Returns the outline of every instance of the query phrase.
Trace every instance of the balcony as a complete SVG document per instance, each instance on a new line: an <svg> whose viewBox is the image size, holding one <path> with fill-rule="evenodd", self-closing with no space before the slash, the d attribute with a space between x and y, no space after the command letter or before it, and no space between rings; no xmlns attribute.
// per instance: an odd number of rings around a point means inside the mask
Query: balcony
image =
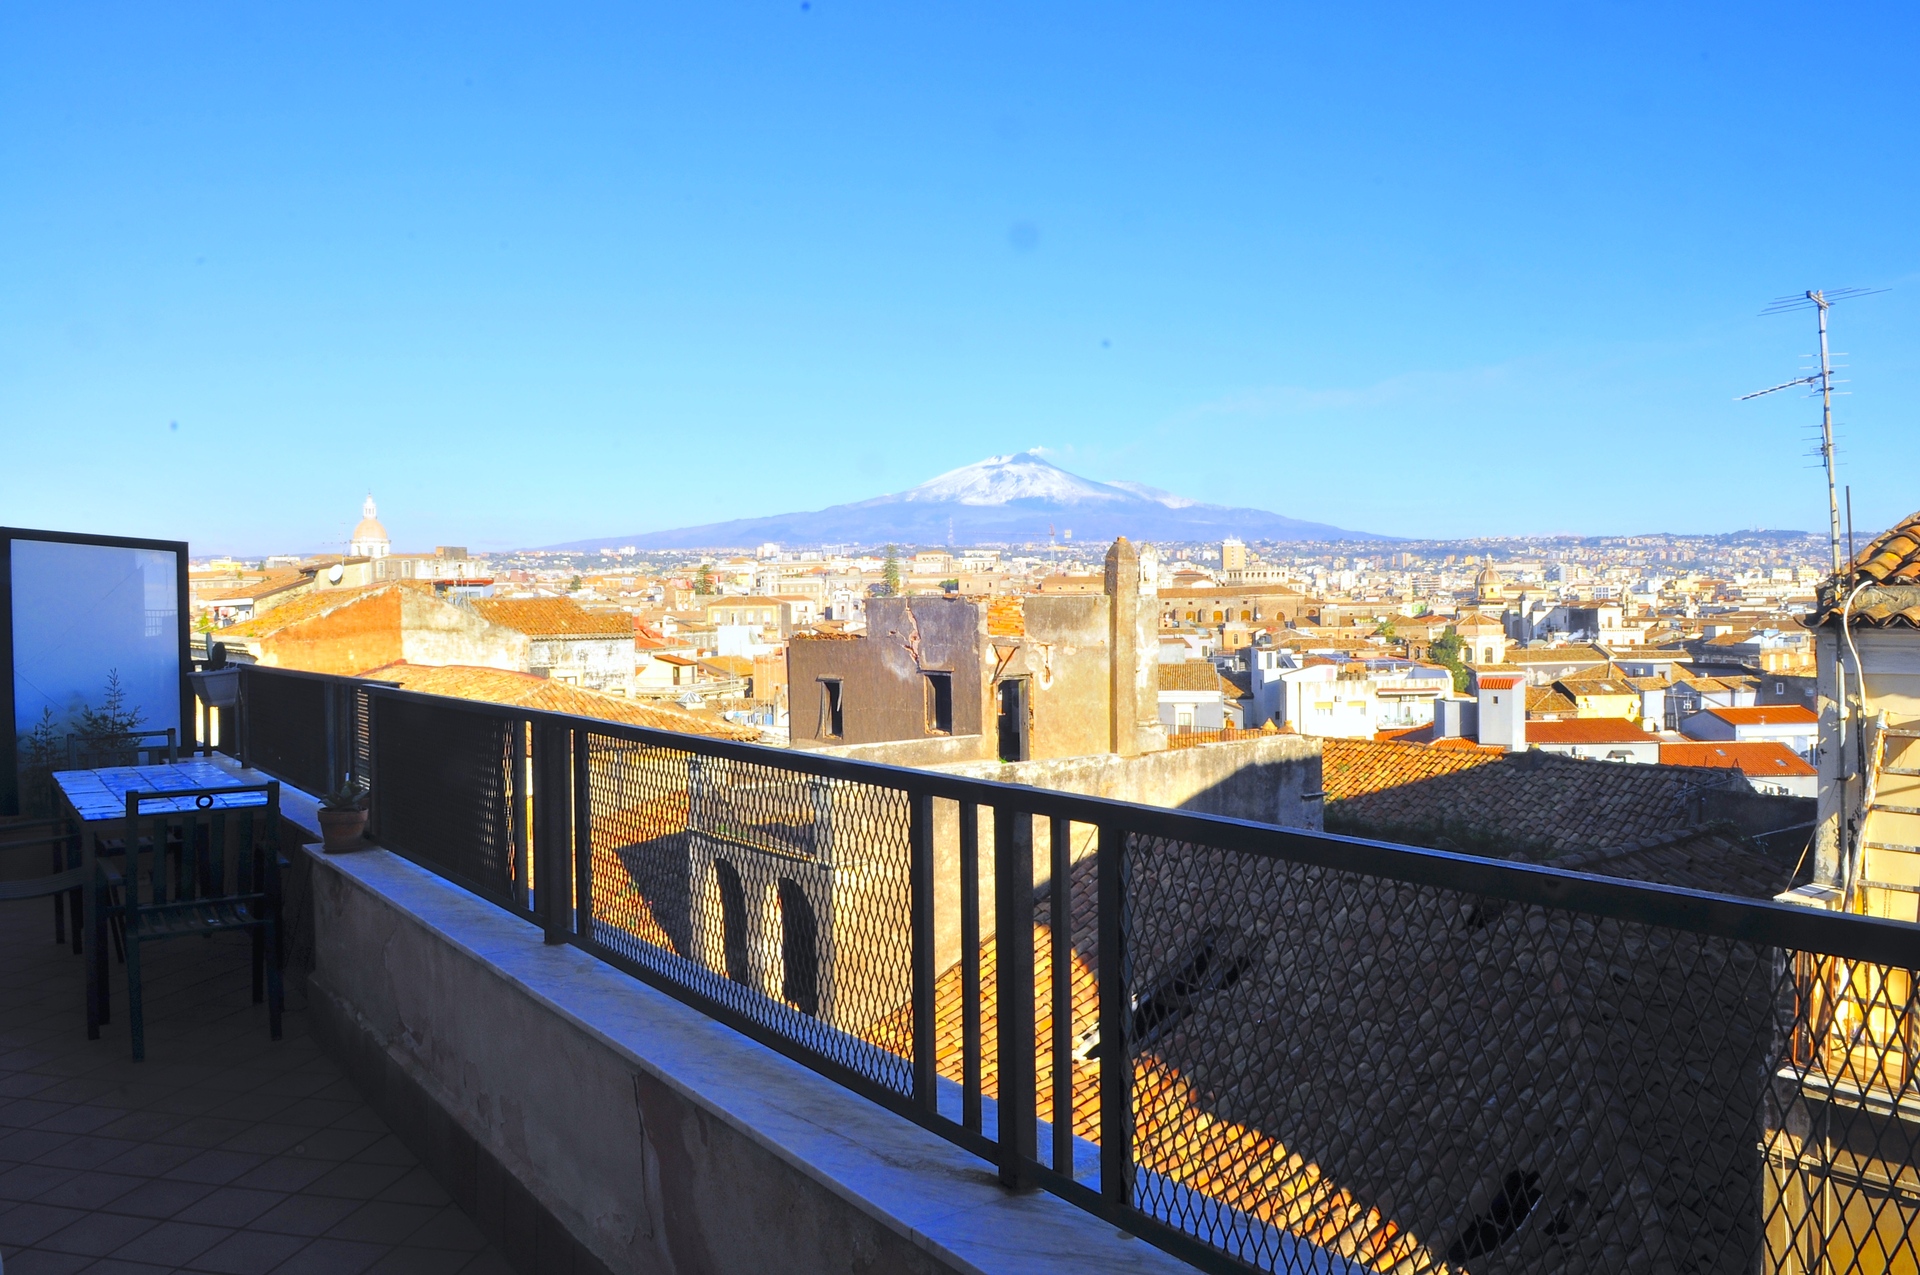
<svg viewBox="0 0 1920 1275"><path fill-rule="evenodd" d="M390 685L244 666L236 712L217 714L221 749L307 793L355 776L374 794L367 850L295 856L296 926L311 934L309 1037L514 1268L599 1270L1650 1271L1874 1272L1913 1269L1920 1231L1920 1107L1910 1066L1916 930L1883 920L1115 802L1010 784L410 693ZM106 1065L112 1042L86 1043L73 1028L71 1054Z"/></svg>

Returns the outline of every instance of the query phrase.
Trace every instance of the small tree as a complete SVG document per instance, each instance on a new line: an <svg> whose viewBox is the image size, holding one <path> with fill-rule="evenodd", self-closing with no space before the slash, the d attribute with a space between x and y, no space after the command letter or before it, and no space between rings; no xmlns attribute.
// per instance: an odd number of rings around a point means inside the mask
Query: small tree
<svg viewBox="0 0 1920 1275"><path fill-rule="evenodd" d="M901 578L899 558L896 547L890 544L887 548L882 571L884 592L883 596L897 596L901 590Z"/></svg>
<svg viewBox="0 0 1920 1275"><path fill-rule="evenodd" d="M1429 653L1432 662L1448 669L1452 676L1455 692L1464 692L1467 688L1467 671L1460 657L1463 642L1456 633L1449 631L1432 642Z"/></svg>
<svg viewBox="0 0 1920 1275"><path fill-rule="evenodd" d="M568 587L570 591L578 591L582 586L583 581L581 576L577 574L571 578Z"/></svg>
<svg viewBox="0 0 1920 1275"><path fill-rule="evenodd" d="M714 590L712 573L709 564L703 561L700 565L694 577L694 591L696 595L703 596L711 595Z"/></svg>
<svg viewBox="0 0 1920 1275"><path fill-rule="evenodd" d="M120 750L131 746L133 737L145 715L137 706L129 707L126 702L126 693L115 669L110 669L100 708L82 707L79 716L77 733L91 752Z"/></svg>

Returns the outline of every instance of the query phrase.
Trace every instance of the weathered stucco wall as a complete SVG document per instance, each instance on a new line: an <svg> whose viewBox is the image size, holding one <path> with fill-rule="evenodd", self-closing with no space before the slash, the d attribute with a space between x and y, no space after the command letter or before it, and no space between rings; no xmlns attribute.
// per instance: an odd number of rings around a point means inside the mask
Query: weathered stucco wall
<svg viewBox="0 0 1920 1275"><path fill-rule="evenodd" d="M1010 1272L1093 1271L1169 1275L1191 1268L1052 1196L1004 1192L988 1164L572 947L543 945L538 929L382 850L344 856L309 854L318 962L311 986L317 1028L374 1104L486 1228L516 1229L501 1213L536 1212L522 1253L505 1244L519 1269L669 1275L717 1272Z"/></svg>
<svg viewBox="0 0 1920 1275"><path fill-rule="evenodd" d="M1257 739L1146 753L1131 758L1102 754L1009 764L986 762L936 766L947 773L1292 827L1321 829L1323 802L1306 797L1321 791L1320 763L1321 740L1299 735L1275 735Z"/></svg>
<svg viewBox="0 0 1920 1275"><path fill-rule="evenodd" d="M317 617L283 628L259 640L257 661L265 667L283 667L336 675L353 675L406 658L402 641L403 588L385 589Z"/></svg>
<svg viewBox="0 0 1920 1275"><path fill-rule="evenodd" d="M848 639L795 639L788 644L791 736L798 747L824 743L847 745L927 738L925 671L948 672L953 676L954 735L979 735L982 704L980 643L984 620L981 605L966 599L929 597L870 600L866 636ZM830 740L821 728L821 677L841 679L844 729L838 740Z"/></svg>
<svg viewBox="0 0 1920 1275"><path fill-rule="evenodd" d="M530 665L530 642L525 634L489 623L471 610L410 590L395 590L403 599L401 614L403 658L409 663L424 665L464 665L527 672Z"/></svg>

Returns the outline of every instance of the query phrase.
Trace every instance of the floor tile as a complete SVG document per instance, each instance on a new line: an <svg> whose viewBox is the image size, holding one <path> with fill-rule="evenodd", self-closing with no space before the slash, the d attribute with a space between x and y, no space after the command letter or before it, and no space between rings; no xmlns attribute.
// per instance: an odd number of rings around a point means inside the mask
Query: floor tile
<svg viewBox="0 0 1920 1275"><path fill-rule="evenodd" d="M290 1257L308 1242L306 1237L249 1230L237 1233L193 1258L186 1264L188 1269L227 1275L250 1275L271 1270Z"/></svg>
<svg viewBox="0 0 1920 1275"><path fill-rule="evenodd" d="M472 1224L313 1041L296 997L291 999L285 1041L268 1040L263 1012L248 1001L246 963L218 939L206 944L158 944L147 963L148 1061L133 1064L126 1041L124 969L111 968L118 1019L104 1026L99 1041L85 1039L79 965L43 939L43 916L0 903L0 1239L8 1275L177 1275L243 1275L271 1271L446 1275L459 1270L507 1271Z"/></svg>
<svg viewBox="0 0 1920 1275"><path fill-rule="evenodd" d="M281 1265L274 1268L274 1275L358 1275L387 1254L389 1246L328 1238L321 1238L310 1242Z"/></svg>
<svg viewBox="0 0 1920 1275"><path fill-rule="evenodd" d="M154 1228L156 1224L152 1219L90 1211L74 1223L39 1240L35 1246L53 1251L83 1254L99 1257L114 1253Z"/></svg>
<svg viewBox="0 0 1920 1275"><path fill-rule="evenodd" d="M109 1211L159 1219L171 1218L217 1188L209 1184L163 1178L149 1180L111 1202L107 1207Z"/></svg>

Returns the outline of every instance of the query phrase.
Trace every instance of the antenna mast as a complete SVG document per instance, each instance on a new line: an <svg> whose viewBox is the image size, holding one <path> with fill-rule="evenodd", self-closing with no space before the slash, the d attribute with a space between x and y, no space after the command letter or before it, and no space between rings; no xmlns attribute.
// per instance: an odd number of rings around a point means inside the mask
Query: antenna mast
<svg viewBox="0 0 1920 1275"><path fill-rule="evenodd" d="M1829 350L1827 311L1835 301L1887 290L1846 288L1831 291L1809 290L1799 295L1778 298L1760 312L1765 315L1809 308L1817 310L1819 345L1819 368L1811 374L1737 399L1745 401L1797 386L1819 386L1822 401L1822 427L1820 453L1824 462L1829 497L1831 568L1836 576L1842 568L1840 518L1832 421L1833 371Z"/></svg>

